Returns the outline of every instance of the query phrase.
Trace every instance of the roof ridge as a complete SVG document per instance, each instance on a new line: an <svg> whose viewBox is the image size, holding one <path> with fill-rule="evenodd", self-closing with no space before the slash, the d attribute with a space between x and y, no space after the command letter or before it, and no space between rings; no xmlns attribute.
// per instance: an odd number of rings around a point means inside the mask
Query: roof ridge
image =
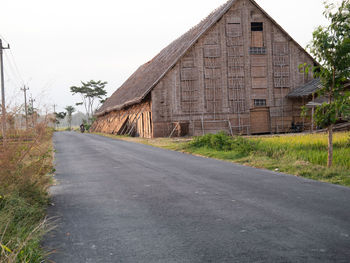
<svg viewBox="0 0 350 263"><path fill-rule="evenodd" d="M232 4L238 0L229 0L215 9L207 16L194 26L177 38L164 48L149 61L141 65L112 95L95 114L99 116L111 111L120 109L139 102L147 96L147 95L159 81L181 58L195 43L198 39L210 29L212 25L216 23L232 5ZM116 102L111 106L111 98L117 95L117 93L122 93L122 89L125 94L128 92L124 90L129 82L134 82L131 84L137 84L137 79L133 79L140 73L141 69L148 70L144 67L147 63L149 67L152 67L152 63L159 62L159 63L164 62L159 58L168 51L173 55L172 59L167 64L163 66L162 70L155 76L153 81L145 84L147 90L143 90L141 96L137 97L133 96L133 99L126 99L121 103ZM179 44L180 48L173 49L175 44ZM156 74L151 69L149 74ZM189 40L185 38L189 36ZM185 44L181 43L182 40Z"/></svg>
<svg viewBox="0 0 350 263"><path fill-rule="evenodd" d="M111 111L120 109L142 101L159 82L174 66L198 40L202 36L219 20L221 19L237 0L227 0L226 2L215 9L207 16L198 23L183 34L174 40L164 48L149 61L141 65L107 100L95 114L99 116ZM248 0L254 5L274 24L286 35L315 62L316 62L308 52L303 48L262 8L253 0Z"/></svg>

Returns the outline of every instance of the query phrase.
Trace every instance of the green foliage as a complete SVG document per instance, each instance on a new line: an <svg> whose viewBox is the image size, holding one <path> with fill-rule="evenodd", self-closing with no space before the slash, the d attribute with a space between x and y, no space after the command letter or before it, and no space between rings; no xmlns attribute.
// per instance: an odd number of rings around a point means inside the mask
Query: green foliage
<svg viewBox="0 0 350 263"><path fill-rule="evenodd" d="M86 131L90 131L89 130L91 126L92 121L93 123L94 118L91 118L91 122L86 121L88 120L83 120L83 124Z"/></svg>
<svg viewBox="0 0 350 263"><path fill-rule="evenodd" d="M311 54L318 60L319 64L313 70L315 77L320 78L323 88L319 91L319 95L328 98L328 104L324 103L323 105L316 107L315 116L315 121L317 125L325 128L330 126L329 133L328 162L328 167L332 166L333 153L332 136L332 126L343 117L349 116L350 96L344 96L344 85L350 78L350 14L350 0L342 0L341 4L338 8L333 4L329 4L325 3L325 10L324 14L330 23L328 26L319 26L313 33L313 39L309 46Z"/></svg>
<svg viewBox="0 0 350 263"><path fill-rule="evenodd" d="M324 103L322 105L317 107L315 111L315 119L314 119L318 126L322 128L326 128L330 126L331 124L335 124L337 120L336 115L336 111L333 105L332 104Z"/></svg>
<svg viewBox="0 0 350 263"><path fill-rule="evenodd" d="M308 110L306 106L302 106L301 109L301 111L300 116L303 117L307 117L307 112Z"/></svg>
<svg viewBox="0 0 350 263"><path fill-rule="evenodd" d="M65 109L67 113L68 116L71 116L74 111L75 113L75 108L72 106L67 106Z"/></svg>
<svg viewBox="0 0 350 263"><path fill-rule="evenodd" d="M66 112L56 112L54 113L55 115L55 123L58 124L60 123L60 120L64 119L66 115Z"/></svg>
<svg viewBox="0 0 350 263"><path fill-rule="evenodd" d="M316 108L315 115L315 121L317 125L323 128L329 127L332 124L336 124L340 119L344 119L345 121L348 117L349 119L350 111L350 95L346 92L345 91L344 95L335 100L330 103L324 103Z"/></svg>
<svg viewBox="0 0 350 263"><path fill-rule="evenodd" d="M105 99L101 99L100 102L102 104L107 101L108 98L103 98Z"/></svg>
<svg viewBox="0 0 350 263"><path fill-rule="evenodd" d="M72 106L68 106L65 108L68 118L68 125L69 125L68 129L71 130L72 115L74 111L75 112L76 109Z"/></svg>
<svg viewBox="0 0 350 263"><path fill-rule="evenodd" d="M88 82L81 82L82 84L82 86L78 87L79 86L75 86L69 87L74 96L74 94L82 94L87 97L95 98L96 97L100 99L103 99L104 95L105 97L107 93L104 88L107 83L108 82L102 82L101 80L97 81L94 81L92 80Z"/></svg>
<svg viewBox="0 0 350 263"><path fill-rule="evenodd" d="M220 132L217 134L207 134L203 136L195 137L194 140L190 143L190 147L198 148L205 147L219 151L234 151L240 154L245 155L249 154L257 149L257 142L250 141L247 139L240 136L230 137L224 132Z"/></svg>
<svg viewBox="0 0 350 263"><path fill-rule="evenodd" d="M313 66L309 64L305 63L304 63L302 64L301 64L298 66L299 72L304 74L304 77L307 81L310 71L314 70L313 69Z"/></svg>
<svg viewBox="0 0 350 263"><path fill-rule="evenodd" d="M316 123L320 126L327 127L337 122L344 114L349 114L347 109L350 103L349 96L344 96L344 83L350 79L350 25L350 4L349 0L343 0L339 8L335 8L335 4L326 4L324 15L330 21L329 25L325 27L319 26L313 33L313 39L309 46L310 51L319 62L320 64L314 68L314 76L320 78L323 88L318 94L329 98L328 106L324 104L320 106L316 109L315 116Z"/></svg>
<svg viewBox="0 0 350 263"><path fill-rule="evenodd" d="M27 107L27 114L30 116L34 114L35 112L35 107L34 109L30 103Z"/></svg>
<svg viewBox="0 0 350 263"><path fill-rule="evenodd" d="M105 90L105 86L108 82L102 82L101 80L97 81L92 80L88 82L83 82L81 81L82 86L74 86L70 87L70 90L73 95L79 94L82 100L82 101L78 103L75 104L78 105L84 105L88 119L89 120L93 115L95 109L94 106L95 101L98 100L99 102L103 101L107 94L107 91Z"/></svg>
<svg viewBox="0 0 350 263"><path fill-rule="evenodd" d="M90 127L91 129L91 124L85 123L84 126L85 130L88 131L89 131Z"/></svg>

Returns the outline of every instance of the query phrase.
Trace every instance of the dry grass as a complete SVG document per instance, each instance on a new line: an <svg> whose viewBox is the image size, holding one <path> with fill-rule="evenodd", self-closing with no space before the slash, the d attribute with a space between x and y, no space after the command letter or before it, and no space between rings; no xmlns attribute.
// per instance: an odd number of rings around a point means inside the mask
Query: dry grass
<svg viewBox="0 0 350 263"><path fill-rule="evenodd" d="M26 132L21 130L11 131L11 133L5 147L0 146L0 252L0 262L41 262L44 258L44 253L40 247L41 238L48 226L47 221L45 218L48 199L48 189L52 179L51 175L53 171L52 161L53 157L52 144L51 139L52 135L52 131L48 129L45 123L40 123L33 130Z"/></svg>

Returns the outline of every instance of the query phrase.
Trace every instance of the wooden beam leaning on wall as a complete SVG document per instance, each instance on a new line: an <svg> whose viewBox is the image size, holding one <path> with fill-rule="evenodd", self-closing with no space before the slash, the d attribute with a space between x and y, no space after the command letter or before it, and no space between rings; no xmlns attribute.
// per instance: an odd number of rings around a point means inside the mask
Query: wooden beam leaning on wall
<svg viewBox="0 0 350 263"><path fill-rule="evenodd" d="M137 123L137 122L142 115L144 111L145 107L145 106L139 111L138 116L137 118L137 114L135 117L132 123L132 126L128 134L130 136Z"/></svg>

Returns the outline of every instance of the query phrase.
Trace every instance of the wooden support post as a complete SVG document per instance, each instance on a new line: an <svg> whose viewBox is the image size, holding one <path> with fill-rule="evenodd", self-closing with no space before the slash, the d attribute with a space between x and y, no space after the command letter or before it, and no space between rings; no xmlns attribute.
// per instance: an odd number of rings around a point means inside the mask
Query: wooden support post
<svg viewBox="0 0 350 263"><path fill-rule="evenodd" d="M127 121L129 117L127 117L126 121L123 123L125 124L124 127L120 133L120 135L123 135L127 128Z"/></svg>
<svg viewBox="0 0 350 263"><path fill-rule="evenodd" d="M239 125L238 130L239 128L239 133L241 133L241 124L240 111L238 111L238 127Z"/></svg>
<svg viewBox="0 0 350 263"><path fill-rule="evenodd" d="M129 136L135 127L137 123L137 122L142 114L144 110L144 106L136 115L132 123L132 126L128 133Z"/></svg>
<svg viewBox="0 0 350 263"><path fill-rule="evenodd" d="M204 118L202 113L201 123L202 129L202 135L206 134L205 133L204 128L204 122L203 118Z"/></svg>
<svg viewBox="0 0 350 263"><path fill-rule="evenodd" d="M303 114L302 121L302 128L304 132L305 122L305 118ZM304 101L304 96L302 99L302 103L303 107L305 102Z"/></svg>
<svg viewBox="0 0 350 263"><path fill-rule="evenodd" d="M174 128L169 136L170 139L172 136L179 124L179 122L177 122Z"/></svg>
<svg viewBox="0 0 350 263"><path fill-rule="evenodd" d="M135 118L133 122L132 128L130 130L128 134L129 136L137 124L137 122L142 115L142 114L144 110L142 110L142 111L139 115L137 119L136 118L135 116ZM135 120L136 119L136 122Z"/></svg>
<svg viewBox="0 0 350 263"><path fill-rule="evenodd" d="M230 131L231 136L233 137L233 133L231 123L229 119L228 120L227 119ZM240 127L239 128L240 130Z"/></svg>
<svg viewBox="0 0 350 263"><path fill-rule="evenodd" d="M118 117L119 121L117 122L122 122L124 117L128 114L128 111L127 111L121 116L123 117L120 117L121 113L120 113ZM120 130L120 128L121 130L123 126L123 122L117 131L115 128L113 131L114 134L118 134ZM123 131L125 128L124 126L124 128Z"/></svg>

